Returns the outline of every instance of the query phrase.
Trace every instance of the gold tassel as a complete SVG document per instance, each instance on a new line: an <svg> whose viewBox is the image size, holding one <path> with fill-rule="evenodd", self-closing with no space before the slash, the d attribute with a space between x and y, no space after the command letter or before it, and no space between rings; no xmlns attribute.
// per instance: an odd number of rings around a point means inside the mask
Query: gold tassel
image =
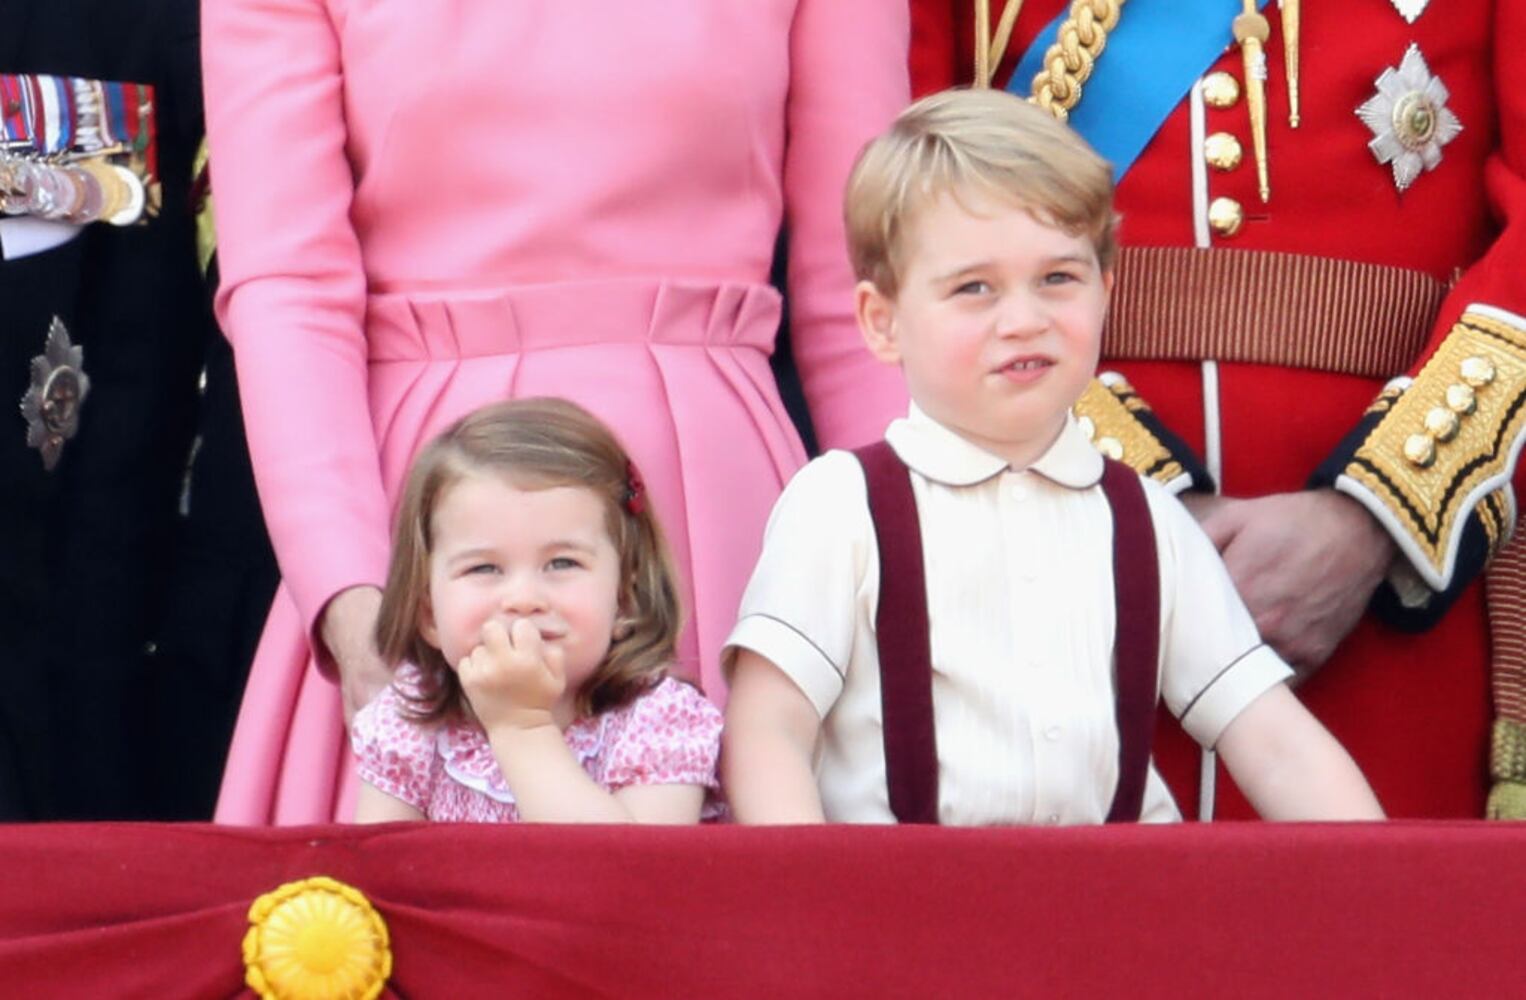
<svg viewBox="0 0 1526 1000"><path fill-rule="evenodd" d="M989 88L992 73L990 62L990 0L975 0L975 51L974 86L979 89Z"/></svg>
<svg viewBox="0 0 1526 1000"><path fill-rule="evenodd" d="M1300 0L1280 0L1284 50L1289 102L1289 123L1292 128L1297 128L1300 123L1299 72Z"/></svg>
<svg viewBox="0 0 1526 1000"><path fill-rule="evenodd" d="M1257 163L1258 186L1261 199L1265 204L1270 198L1266 126L1267 111L1265 82L1267 77L1264 44L1270 33L1268 21L1256 9L1254 0L1243 0L1243 12L1233 21L1233 32L1242 49L1248 111L1250 116L1254 151Z"/></svg>
<svg viewBox="0 0 1526 1000"><path fill-rule="evenodd" d="M998 71L1006 54L1018 15L1023 5L1023 0L1007 0L993 38L988 57L989 68L993 75Z"/></svg>

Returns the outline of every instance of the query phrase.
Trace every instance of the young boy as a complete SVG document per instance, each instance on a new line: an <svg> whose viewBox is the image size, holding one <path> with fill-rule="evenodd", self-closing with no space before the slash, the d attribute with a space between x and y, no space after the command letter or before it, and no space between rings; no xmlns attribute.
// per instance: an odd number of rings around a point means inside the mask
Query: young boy
<svg viewBox="0 0 1526 1000"><path fill-rule="evenodd" d="M722 764L732 808L742 822L938 822L956 825L1097 823L1109 819L1178 820L1181 815L1148 757L1156 692L1199 744L1216 749L1261 816L1280 819L1377 819L1383 812L1351 758L1285 686L1292 671L1261 641L1215 550L1185 510L1162 489L1102 457L1070 411L1095 371L1112 277L1115 221L1109 168L1073 132L1036 108L998 91L936 94L912 106L859 158L846 193L850 252L857 272L856 315L871 352L903 370L913 404L885 433L889 448L827 453L799 472L779 500L725 655L731 681Z"/></svg>

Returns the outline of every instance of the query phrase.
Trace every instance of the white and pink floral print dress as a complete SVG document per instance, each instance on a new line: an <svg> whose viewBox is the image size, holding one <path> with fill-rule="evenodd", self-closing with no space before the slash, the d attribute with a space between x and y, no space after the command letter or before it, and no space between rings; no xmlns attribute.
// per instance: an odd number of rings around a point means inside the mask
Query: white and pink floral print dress
<svg viewBox="0 0 1526 1000"><path fill-rule="evenodd" d="M404 714L406 703L397 685L409 682L406 673L354 717L352 741L361 780L423 812L430 821L516 822L520 819L513 794L503 778L485 733L474 722L462 720L420 724ZM667 677L627 706L574 721L564 732L565 741L591 779L610 791L641 784L690 784L707 788L703 819L716 819L722 813L716 769L722 720L720 712L691 685Z"/></svg>

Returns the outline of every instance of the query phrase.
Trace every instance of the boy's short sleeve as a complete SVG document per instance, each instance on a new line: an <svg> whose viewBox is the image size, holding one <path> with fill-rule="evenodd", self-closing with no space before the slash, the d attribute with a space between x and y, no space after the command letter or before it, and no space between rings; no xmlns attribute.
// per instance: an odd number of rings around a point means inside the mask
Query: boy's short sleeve
<svg viewBox="0 0 1526 1000"><path fill-rule="evenodd" d="M435 732L402 715L403 701L394 686L389 686L354 716L351 731L351 747L357 759L357 772L361 779L381 791L427 814L433 781Z"/></svg>
<svg viewBox="0 0 1526 1000"><path fill-rule="evenodd" d="M629 785L698 785L715 791L719 787L717 769L723 716L694 686L666 677L657 686L623 709L616 710L607 730L609 745L600 783L612 791Z"/></svg>
<svg viewBox="0 0 1526 1000"><path fill-rule="evenodd" d="M737 650L746 648L769 660L794 681L824 718L840 695L856 642L873 639L867 631L877 605L878 557L862 468L853 454L835 450L814 460L796 474L777 501L767 526L763 550L743 598L738 621L723 651L723 668L729 672Z"/></svg>
<svg viewBox="0 0 1526 1000"><path fill-rule="evenodd" d="M1270 688L1289 679L1293 672L1277 653L1264 644L1215 547L1183 505L1152 481L1144 482L1156 530L1162 577L1161 674L1162 697L1191 737L1206 749L1214 747L1226 728L1247 707Z"/></svg>

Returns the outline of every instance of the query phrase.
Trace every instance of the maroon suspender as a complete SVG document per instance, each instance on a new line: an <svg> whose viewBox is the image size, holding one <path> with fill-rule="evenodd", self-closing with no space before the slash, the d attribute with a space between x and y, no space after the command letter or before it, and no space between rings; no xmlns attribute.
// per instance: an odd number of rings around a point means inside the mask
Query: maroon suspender
<svg viewBox="0 0 1526 1000"><path fill-rule="evenodd" d="M880 441L853 452L863 467L880 560L880 590L875 624L880 660L884 744L890 805L899 823L937 824L938 766L932 704L932 668L920 526L909 471L886 442ZM1130 467L1106 458L1101 485L1113 515L1113 572L1116 618L1115 634L1116 716L1119 734L1119 779L1107 822L1135 821L1140 817L1154 734L1160 605L1159 572L1153 525L1140 479Z"/></svg>
<svg viewBox="0 0 1526 1000"><path fill-rule="evenodd" d="M1113 573L1115 608L1115 714L1119 735L1119 777L1107 823L1140 820L1154 734L1159 643L1160 573L1153 523L1139 475L1123 463L1105 458L1101 485L1112 512L1113 523Z"/></svg>
<svg viewBox="0 0 1526 1000"><path fill-rule="evenodd" d="M855 451L865 473L870 513L875 526L880 562L876 634L879 652L883 731L889 801L899 823L938 824L938 769L932 700L932 674L924 567L919 519L908 469L883 439Z"/></svg>

